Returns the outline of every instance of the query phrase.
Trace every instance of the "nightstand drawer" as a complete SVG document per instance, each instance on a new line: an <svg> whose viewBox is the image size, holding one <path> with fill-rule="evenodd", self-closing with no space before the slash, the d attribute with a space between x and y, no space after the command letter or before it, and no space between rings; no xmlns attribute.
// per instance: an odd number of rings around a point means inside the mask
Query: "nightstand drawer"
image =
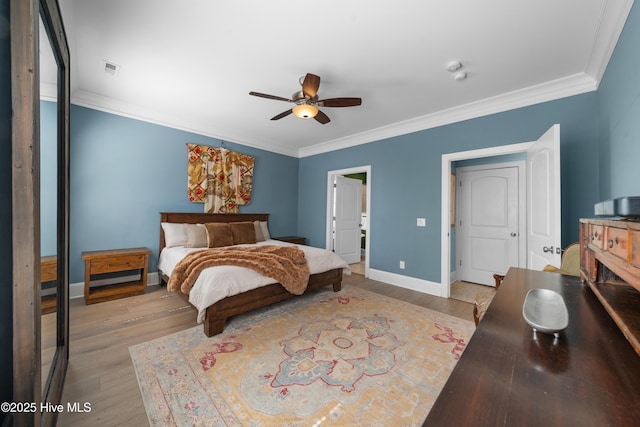
<svg viewBox="0 0 640 427"><path fill-rule="evenodd" d="M146 256L142 255L135 255L129 256L112 257L100 259L96 259L91 262L91 267L90 274L96 274L116 272L144 268L146 261Z"/></svg>

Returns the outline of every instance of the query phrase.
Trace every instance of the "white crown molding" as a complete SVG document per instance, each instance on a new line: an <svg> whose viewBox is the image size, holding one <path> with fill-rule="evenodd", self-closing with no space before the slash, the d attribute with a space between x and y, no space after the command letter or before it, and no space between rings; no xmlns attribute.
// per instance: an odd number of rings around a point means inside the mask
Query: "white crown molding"
<svg viewBox="0 0 640 427"><path fill-rule="evenodd" d="M177 122L151 110L81 90L74 92L71 100L73 104L113 114L215 138L289 156L301 158L351 147L432 128L550 101L581 94L597 90L598 81L585 73L580 73L574 75L471 103L427 115L315 145L298 150L269 143L251 141L229 135L223 135L214 129L203 129L196 126Z"/></svg>
<svg viewBox="0 0 640 427"><path fill-rule="evenodd" d="M586 67L586 73L592 76L599 85L610 60L634 2L634 0L610 0L603 5L601 17L589 60Z"/></svg>
<svg viewBox="0 0 640 427"><path fill-rule="evenodd" d="M590 76L584 73L574 75L471 103L379 128L305 148L299 151L299 157L306 157L368 143L467 120L550 101L581 94L597 90L597 82Z"/></svg>
<svg viewBox="0 0 640 427"><path fill-rule="evenodd" d="M584 72L546 83L457 107L337 139L327 141L308 147L299 149L282 145L277 142L249 139L239 134L231 135L214 128L209 125L169 116L160 112L108 98L72 87L71 92L71 100L73 104L109 113L236 143L255 148L298 158L311 156L427 129L540 103L597 90L621 34L630 11L634 4L634 0L607 0L603 2L592 46L592 51L585 67ZM59 0L64 17L69 37L75 40L73 8L70 6L71 0ZM76 61L71 60L72 71L76 70ZM77 86L77 80L72 78L72 84ZM70 45L72 50L76 44Z"/></svg>
<svg viewBox="0 0 640 427"><path fill-rule="evenodd" d="M180 123L173 118L165 117L162 113L111 98L105 97L97 94L82 90L75 90L71 96L71 103L80 106L116 115L159 125L192 133L235 143L293 157L298 157L298 150L269 142L268 145L263 142L259 143L247 140L237 136L227 134L223 134L215 129L205 129L197 125L186 123Z"/></svg>
<svg viewBox="0 0 640 427"><path fill-rule="evenodd" d="M57 85L55 84L40 82L40 99L43 100L53 102L57 102Z"/></svg>

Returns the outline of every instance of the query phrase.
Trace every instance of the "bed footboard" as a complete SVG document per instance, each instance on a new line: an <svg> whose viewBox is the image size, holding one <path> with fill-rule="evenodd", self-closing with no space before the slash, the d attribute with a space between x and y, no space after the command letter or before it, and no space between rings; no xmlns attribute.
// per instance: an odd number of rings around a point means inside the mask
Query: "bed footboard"
<svg viewBox="0 0 640 427"><path fill-rule="evenodd" d="M288 292L284 287L277 283L275 283L236 295L224 299L207 308L206 315L204 322L204 334L209 337L222 333L227 319L232 316L244 313L298 296ZM310 276L308 285L305 293L321 288L328 285L332 285L334 293L341 290L342 276L342 268L316 274Z"/></svg>

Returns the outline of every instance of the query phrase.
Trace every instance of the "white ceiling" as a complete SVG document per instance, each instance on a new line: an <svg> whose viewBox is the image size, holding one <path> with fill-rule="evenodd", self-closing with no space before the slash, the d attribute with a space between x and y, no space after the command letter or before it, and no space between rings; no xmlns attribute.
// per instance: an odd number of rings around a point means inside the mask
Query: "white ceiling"
<svg viewBox="0 0 640 427"><path fill-rule="evenodd" d="M328 0L312 3L293 0L60 0L71 53L72 103L298 157L305 156L590 91L596 90L634 0L547 0L525 1L503 0ZM362 107L321 108L332 120L327 125L290 116L274 122L270 118L292 107L290 103L249 96L250 90L288 98L300 88L298 78L310 72L321 76L319 98L362 97ZM457 82L446 66L453 60L461 61L468 78ZM104 72L104 61L120 66L116 76Z"/></svg>

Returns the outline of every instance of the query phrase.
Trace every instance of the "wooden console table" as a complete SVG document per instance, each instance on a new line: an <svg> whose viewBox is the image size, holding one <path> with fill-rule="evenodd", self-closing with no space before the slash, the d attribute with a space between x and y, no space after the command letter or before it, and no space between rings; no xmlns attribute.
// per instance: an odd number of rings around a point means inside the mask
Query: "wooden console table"
<svg viewBox="0 0 640 427"><path fill-rule="evenodd" d="M628 220L602 219L580 219L581 259L581 279L589 285L604 307L640 356L640 222Z"/></svg>
<svg viewBox="0 0 640 427"><path fill-rule="evenodd" d="M143 294L147 284L148 257L151 252L148 248L132 248L128 249L120 249L85 252L82 253L82 258L85 262L85 271L84 294L86 304L90 304L137 295ZM133 281L94 287L89 286L92 275L130 271L138 269L141 279Z"/></svg>
<svg viewBox="0 0 640 427"><path fill-rule="evenodd" d="M454 425L459 426L636 426L640 417L640 359L593 292L576 277L516 268L511 268L426 419L424 426ZM522 308L527 291L536 288L550 289L562 294L569 313L569 325L556 341L552 335L534 333L522 316Z"/></svg>

